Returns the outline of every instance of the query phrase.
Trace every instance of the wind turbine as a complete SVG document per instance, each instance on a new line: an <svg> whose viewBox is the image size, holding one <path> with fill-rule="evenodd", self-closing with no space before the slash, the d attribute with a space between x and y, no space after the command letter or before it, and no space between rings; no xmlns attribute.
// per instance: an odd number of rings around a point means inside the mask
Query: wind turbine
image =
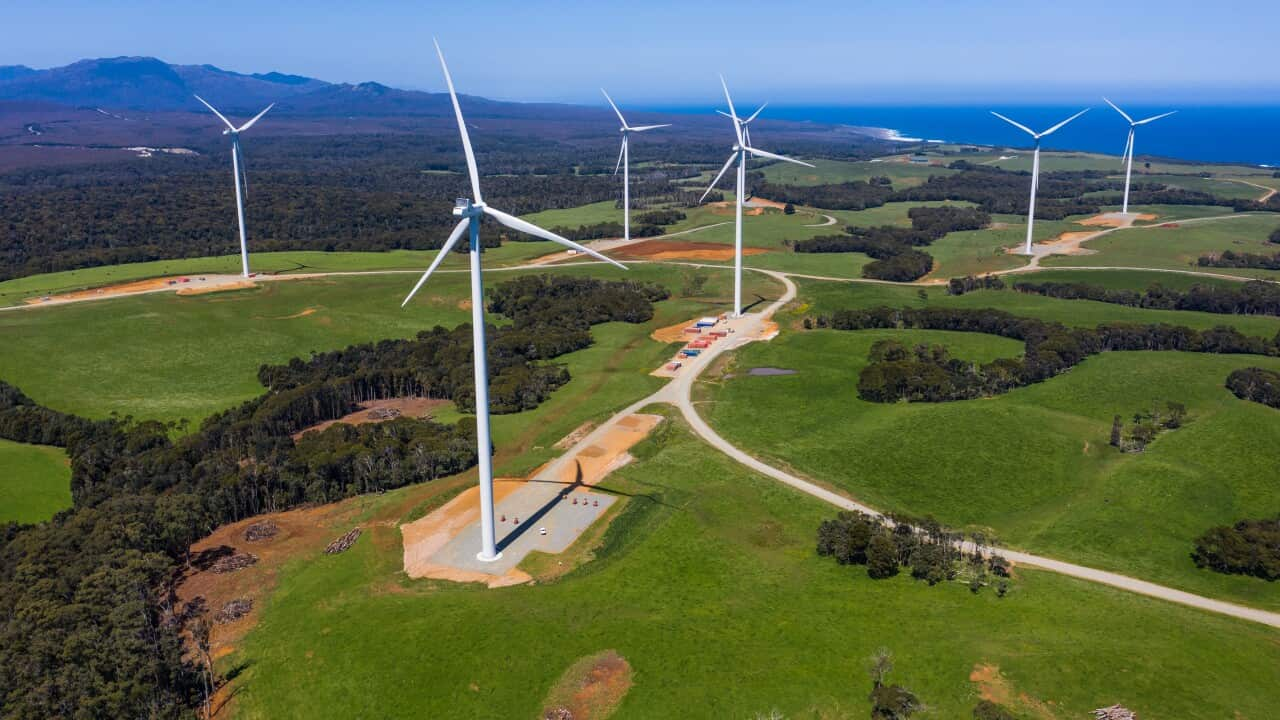
<svg viewBox="0 0 1280 720"><path fill-rule="evenodd" d="M485 204L482 199L476 162L465 122L448 68L438 42L434 41L451 99L462 142L472 190L472 198L458 198L452 213L460 218L439 253L402 303L403 308L448 255L465 231L469 229L469 243L474 367L482 542L482 550L477 556L480 561L494 561L502 556L497 552L494 525L487 363L484 318L484 300L481 270L479 230L482 219L487 216L507 227L542 239L556 242L624 269L623 265L592 250Z"/></svg>
<svg viewBox="0 0 1280 720"><path fill-rule="evenodd" d="M247 197L248 185L239 138L239 134L250 128L273 107L274 102L240 127L235 127L231 122L209 103L196 94L195 98L210 109L227 127L222 134L231 136L232 148L233 174L234 178L242 264L242 275L249 278L249 268L244 209L241 184L243 179L243 193Z"/></svg>
<svg viewBox="0 0 1280 720"><path fill-rule="evenodd" d="M1127 162L1122 212L1127 215L1131 175L1133 163L1133 151L1135 131L1137 126L1144 125L1171 115L1177 111L1171 111L1141 120L1135 121L1126 113L1104 96L1104 101L1119 113L1130 125L1126 146L1122 159L1122 163Z"/></svg>
<svg viewBox="0 0 1280 720"><path fill-rule="evenodd" d="M810 164L784 156L771 153L751 147L745 125L756 118L763 109L763 105L751 116L745 120L740 119L737 115L724 78L720 77L729 109L736 140L731 154L700 200L700 204L714 188L734 161L738 160L736 196L735 235L734 317L740 317L742 313L741 286L742 276L742 224L745 187L745 168L748 155L769 159L784 161L808 167L815 167Z"/></svg>
<svg viewBox="0 0 1280 720"><path fill-rule="evenodd" d="M1034 147L1032 177L1028 215L1026 241L1024 254L1031 255L1032 239L1036 197L1038 186L1039 163L1041 139L1055 132L1070 122L1087 112L1088 107L1065 120L1040 133L1036 133L1027 127L993 111L992 114L999 118L1031 135L1035 142Z"/></svg>
<svg viewBox="0 0 1280 720"><path fill-rule="evenodd" d="M670 124L664 124L641 126L629 126L618 108L606 91L602 87L602 92L617 115L622 124L620 130L622 137L620 153L614 175L618 174L618 168L622 169L624 184L623 202L624 214L624 241L630 241L630 233L629 164L629 135L634 132L641 132L670 126Z"/></svg>

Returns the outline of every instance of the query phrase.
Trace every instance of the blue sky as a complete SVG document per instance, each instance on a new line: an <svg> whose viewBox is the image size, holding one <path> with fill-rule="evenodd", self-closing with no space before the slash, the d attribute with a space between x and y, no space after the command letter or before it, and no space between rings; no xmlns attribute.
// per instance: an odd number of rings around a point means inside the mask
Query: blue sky
<svg viewBox="0 0 1280 720"><path fill-rule="evenodd" d="M1174 0L1159 2L938 2L782 1L682 2L632 0L628 2L332 2L209 0L197 2L42 1L6 3L0 34L0 64L59 65L85 57L150 54L175 63L208 63L245 72L277 70L339 81L375 80L399 87L438 90L442 85L429 40L438 35L462 91L496 98L597 103L601 84L627 104L652 106L707 102L717 97L717 72L722 70L745 99L760 95L785 104L961 104L1016 99L1021 103L1058 103L1110 93L1134 102L1279 102L1280 82L1271 71L1275 28L1280 25L1280 5L1246 0L1220 5Z"/></svg>

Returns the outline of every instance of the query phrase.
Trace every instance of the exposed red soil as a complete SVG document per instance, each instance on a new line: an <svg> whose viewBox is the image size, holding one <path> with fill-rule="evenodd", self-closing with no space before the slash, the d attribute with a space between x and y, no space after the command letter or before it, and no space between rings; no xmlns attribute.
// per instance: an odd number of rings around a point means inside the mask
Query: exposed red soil
<svg viewBox="0 0 1280 720"><path fill-rule="evenodd" d="M448 404L448 400L435 399L419 397L407 397L376 400L359 403L360 409L335 420L325 421L303 429L292 436L296 440L306 433L313 431L322 431L337 423L355 425L384 422L393 417L370 417L371 411L378 410L397 410L402 417L419 418L426 417L433 408Z"/></svg>
<svg viewBox="0 0 1280 720"><path fill-rule="evenodd" d="M617 253L624 256L645 259L688 259L711 260L731 260L734 256L734 248L730 245L719 243L663 240L647 240L631 244L618 250ZM756 255L769 252L765 249L743 247L743 255Z"/></svg>

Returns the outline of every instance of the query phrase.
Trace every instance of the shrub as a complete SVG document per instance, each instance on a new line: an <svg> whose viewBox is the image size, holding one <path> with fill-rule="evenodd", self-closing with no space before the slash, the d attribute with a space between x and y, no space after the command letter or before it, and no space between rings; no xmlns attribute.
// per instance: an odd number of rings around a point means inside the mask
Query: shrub
<svg viewBox="0 0 1280 720"><path fill-rule="evenodd" d="M1210 529L1198 539L1192 557L1197 566L1226 574L1243 574L1270 580L1280 579L1280 516L1273 519L1243 520L1232 526L1221 526Z"/></svg>

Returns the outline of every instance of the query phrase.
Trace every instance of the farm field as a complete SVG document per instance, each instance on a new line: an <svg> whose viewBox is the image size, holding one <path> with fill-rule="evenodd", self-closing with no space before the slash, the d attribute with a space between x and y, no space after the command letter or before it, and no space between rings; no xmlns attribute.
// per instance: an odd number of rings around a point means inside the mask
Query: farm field
<svg viewBox="0 0 1280 720"><path fill-rule="evenodd" d="M675 419L634 450L640 461L616 471L603 485L626 499L589 564L556 580L495 590L433 581L408 581L400 571L399 533L393 524L451 487L446 481L348 501L346 514L369 528L352 550L333 557L318 554L323 542L281 566L253 630L220 663L224 672L238 668L235 716L252 719L285 715L472 718L536 717L555 679L580 658L613 649L631 665L633 682L612 718L684 717L693 706L701 717L749 718L775 709L788 717L867 717L867 658L881 646L894 652L892 681L910 688L941 717L967 717L983 688L969 677L987 666L998 669L996 682L1022 713L1042 707L1054 717L1081 717L1093 708L1120 702L1150 717L1265 717L1277 700L1272 676L1280 655L1271 630L1031 570L1021 570L1008 597L1000 598L989 588L975 595L959 582L930 587L904 576L873 582L860 567L842 567L813 553L814 530L831 508L742 469L700 443ZM707 688L732 686L734 693L707 693Z"/></svg>
<svg viewBox="0 0 1280 720"><path fill-rule="evenodd" d="M919 296L920 287L865 283L843 283L798 280L799 297L797 302L779 314L779 324L797 326L803 316L831 312L838 309L885 306L916 308L921 307L990 308L1076 327L1092 327L1105 322L1163 323L1178 324L1204 330L1220 325L1230 325L1247 334L1273 338L1280 329L1280 318L1257 315L1226 315L1200 312L1146 309L1085 300L1068 300L1021 293L1009 289L976 291L957 296L947 295L943 287L925 287L925 298ZM1107 280L1115 271L1063 271L1047 275L1043 279L1071 280L1117 286L1117 280ZM1036 282L1041 281L1041 272L1005 278L1010 283L1021 281ZM1146 283L1130 287L1145 288Z"/></svg>
<svg viewBox="0 0 1280 720"><path fill-rule="evenodd" d="M178 275L219 274L240 274L240 256L235 255L182 259L97 267L31 276L0 282L0 307L20 304L28 298L149 278ZM390 270L423 271L438 254L438 250L397 250L384 252L348 252L292 251L251 254L251 268L253 272L276 274L319 272L350 272ZM486 249L484 261L487 268L517 265L560 249L553 242L507 242L501 248ZM467 255L460 253L446 259L440 267L445 270L461 270L467 267Z"/></svg>
<svg viewBox="0 0 1280 720"><path fill-rule="evenodd" d="M0 439L0 525L7 522L32 523L48 519L55 513L71 506L70 469L65 451L61 448L21 443Z"/></svg>
<svg viewBox="0 0 1280 720"><path fill-rule="evenodd" d="M251 290L184 297L163 293L0 314L0 335L26 338L0 356L0 375L37 401L56 409L96 418L117 414L171 422L188 419L193 427L210 414L263 393L257 378L258 366L360 342L410 336L438 324L450 327L470 320L466 274L438 274L405 310L398 307L414 278L404 275L335 277L267 283ZM565 358L575 379L552 398L582 394L588 416L642 396L658 381L639 370L658 366L668 349L647 337L651 329L724 309L732 298L732 276L720 269L664 268L640 263L627 272L593 267L554 269L555 274L588 272L598 277L664 282L674 297L655 306L656 318L646 325L609 324L593 329L598 344ZM572 413L553 400L538 410L549 416L533 423L525 416L493 416L496 441L520 439L533 428L538 432L522 441L535 446L544 434L562 431L551 443L585 419L575 403L563 401ZM753 273L745 277L745 291L775 296L780 287L773 280ZM513 275L499 272L485 276L490 286ZM701 285L690 298L680 296L701 277Z"/></svg>
<svg viewBox="0 0 1280 720"><path fill-rule="evenodd" d="M875 161L848 161L821 159L807 159L815 168L808 168L787 163L774 163L763 168L764 176L769 182L793 185L810 185L833 184L855 181L865 181L872 177L883 176L891 178L895 189L909 188L922 184L932 175L946 175L956 172L941 166L914 164L905 161L905 156L892 156Z"/></svg>
<svg viewBox="0 0 1280 720"><path fill-rule="evenodd" d="M1161 226L1118 230L1087 242L1084 246L1097 254L1046 258L1041 264L1052 267L1079 266L1116 266L1162 268L1197 271L1248 278L1280 278L1280 272L1245 268L1200 268L1195 263L1202 254L1227 251L1273 254L1278 251L1276 245L1268 242L1268 235L1280 225L1280 217L1267 213L1263 214L1230 215L1218 220L1181 224L1176 227Z"/></svg>
<svg viewBox="0 0 1280 720"><path fill-rule="evenodd" d="M733 355L732 368L784 367L799 374L781 377L745 377L738 371L731 380L709 379L700 385L701 412L728 440L766 460L843 489L874 507L920 515L929 514L952 526L992 531L1009 545L1087 565L1111 569L1192 591L1273 609L1280 608L1280 587L1255 579L1198 571L1189 557L1195 537L1212 526L1276 511L1270 468L1280 464L1280 426L1273 409L1236 399L1222 384L1231 369L1255 365L1280 370L1279 358L1178 353L1107 353L1089 358L1062 376L994 398L950 403L875 404L857 398L857 380L873 341L893 337L907 343L946 344L954 357L976 361L1020 354L1021 344L991 336L924 331L822 331L788 331L772 343L750 345ZM1211 319L1192 313L1113 312L1132 309L1082 301L1026 302L1048 300L1007 291L971 293L957 298L928 298L929 305L1002 308L1017 314L1087 326L1105 318L1197 324ZM1106 444L1113 415L1125 418L1168 399L1188 405L1191 422L1160 437L1144 454L1122 455ZM814 303L807 312L884 303L897 288L849 287L862 298L811 297L806 284L800 298ZM1276 331L1275 317L1265 325L1237 324L1244 332ZM1235 324L1232 317L1218 315L1213 324Z"/></svg>

